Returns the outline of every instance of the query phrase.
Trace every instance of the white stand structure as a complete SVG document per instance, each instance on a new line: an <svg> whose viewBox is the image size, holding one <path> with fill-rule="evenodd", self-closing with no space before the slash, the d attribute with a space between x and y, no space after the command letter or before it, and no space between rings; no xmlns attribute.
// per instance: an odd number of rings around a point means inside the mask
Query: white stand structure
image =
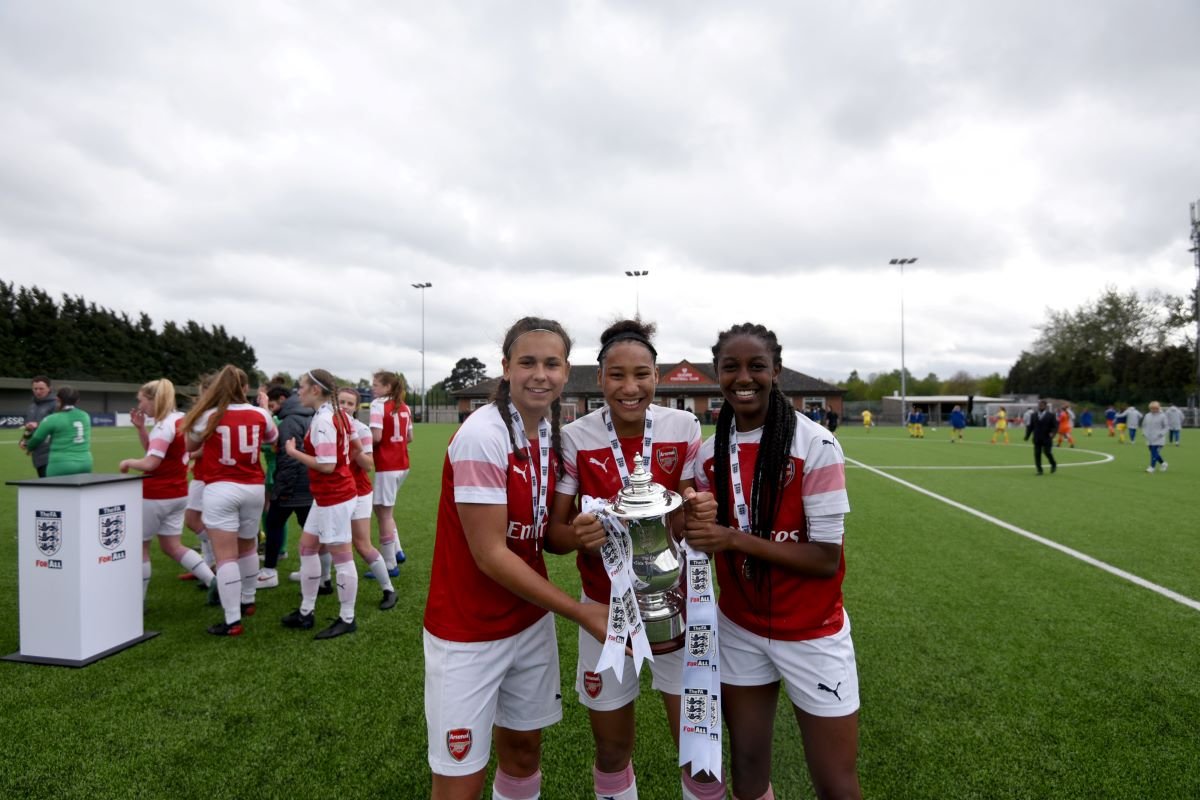
<svg viewBox="0 0 1200 800"><path fill-rule="evenodd" d="M140 477L115 474L85 474L8 482L18 487L19 629L20 652L3 657L6 661L82 667L157 635L144 631L141 568L142 502Z"/></svg>

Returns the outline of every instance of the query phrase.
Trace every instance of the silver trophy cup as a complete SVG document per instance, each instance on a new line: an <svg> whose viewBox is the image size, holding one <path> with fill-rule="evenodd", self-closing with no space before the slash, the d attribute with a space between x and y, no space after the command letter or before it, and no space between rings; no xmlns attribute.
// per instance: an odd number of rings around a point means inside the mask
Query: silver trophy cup
<svg viewBox="0 0 1200 800"><path fill-rule="evenodd" d="M640 453L633 458L634 469L630 477L630 485L619 492L611 502L609 513L623 522L628 529L634 576L634 587L641 616L652 652L656 654L672 652L682 647L685 629L683 614L684 599L681 587L682 559L675 533L682 528L682 496L654 482L644 467Z"/></svg>

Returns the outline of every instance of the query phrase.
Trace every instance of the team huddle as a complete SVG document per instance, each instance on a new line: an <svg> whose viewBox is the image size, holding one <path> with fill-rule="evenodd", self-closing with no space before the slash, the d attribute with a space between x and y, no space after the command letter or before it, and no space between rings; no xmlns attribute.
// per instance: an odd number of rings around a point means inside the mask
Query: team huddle
<svg viewBox="0 0 1200 800"><path fill-rule="evenodd" d="M293 395L281 387L261 387L256 405L248 403L248 376L231 364L201 383L201 394L187 413L177 412L174 386L166 379L148 382L138 391L138 406L131 415L147 455L120 462L120 472L143 471L143 592L151 581L150 543L156 536L162 549L209 589L210 602L223 609L223 619L207 628L215 636L238 636L244 632L243 618L254 615L257 588L278 584L271 568L260 570L258 548L260 526L270 493L262 456L265 447L275 458L267 459L274 472L276 460L286 458L303 467L303 497L312 501L295 512L303 529L299 542L301 606L281 620L286 627L312 629L318 593L332 593L331 572L335 575L339 614L331 626L315 635L322 640L354 632L358 577L352 554L356 550L383 591L380 609L394 608L397 596L390 581L402 556L392 512L396 495L408 472L407 445L412 435L411 414L402 399L403 383L392 372L375 375L370 428L352 417L359 401L357 389L337 390L332 375L317 368L302 375L293 400L311 412L311 420L282 439L275 415ZM184 524L201 540L201 554L180 544ZM379 515L380 549L373 547L370 534L371 513ZM156 421L147 434L146 418ZM276 522L286 524L287 513Z"/></svg>

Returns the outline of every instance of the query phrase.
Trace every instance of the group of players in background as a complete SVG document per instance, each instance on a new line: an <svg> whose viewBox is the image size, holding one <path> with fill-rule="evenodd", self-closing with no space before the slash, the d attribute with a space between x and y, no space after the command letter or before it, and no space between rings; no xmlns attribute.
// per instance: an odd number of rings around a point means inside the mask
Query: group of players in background
<svg viewBox="0 0 1200 800"><path fill-rule="evenodd" d="M287 518L294 512L300 525L300 606L281 621L287 628L313 629L317 595L336 591L340 610L333 624L315 635L322 640L354 632L358 579L352 552L357 551L384 594L378 606L385 611L394 607L397 597L391 582L404 558L394 519L395 498L408 473L408 447L413 431L411 413L404 401L404 382L392 372L375 374L369 427L354 417L360 401L356 388L338 389L330 372L316 368L303 374L293 390L278 383L260 387L255 404L250 404L248 378L240 368L230 365L200 381L200 395L186 413L177 410L176 388L165 378L143 384L131 417L146 453L142 458L122 460L118 469L143 471L143 592L151 579L150 543L157 536L161 548L209 590L210 602L223 609L223 619L207 628L215 636L239 636L245 631L243 619L255 615L256 590L279 585L274 567ZM262 523L268 528L268 565L260 570L258 547ZM201 541L201 553L180 544L185 523ZM374 548L369 523L373 514L379 519L380 548ZM307 505L283 506L283 513L266 513L274 502L307 501ZM285 460L298 465L282 487ZM276 413L294 421L282 424Z"/></svg>

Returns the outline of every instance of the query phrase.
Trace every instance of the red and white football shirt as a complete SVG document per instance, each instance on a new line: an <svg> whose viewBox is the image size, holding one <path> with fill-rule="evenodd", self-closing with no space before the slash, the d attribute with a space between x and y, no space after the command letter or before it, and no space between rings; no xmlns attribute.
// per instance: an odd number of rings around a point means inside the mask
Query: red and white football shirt
<svg viewBox="0 0 1200 800"><path fill-rule="evenodd" d="M614 460L608 430L603 420L602 409L598 409L562 428L564 475L556 488L557 493L611 499L622 489L621 477ZM673 491L678 491L679 482L695 478L697 456L701 443L700 425L695 416L687 411L656 406L652 410L652 454L649 469L654 481ZM576 555L584 593L595 602L608 603L610 598L610 584L602 559L597 555L580 552ZM629 473L633 472L633 456L642 454L643 435L619 439Z"/></svg>
<svg viewBox="0 0 1200 800"><path fill-rule="evenodd" d="M182 430L182 422L185 415L181 412L172 412L162 420L157 421L150 434L147 455L158 456L162 461L156 469L146 474L142 484L144 499L174 499L187 496L187 469L189 458L186 445L186 438Z"/></svg>
<svg viewBox="0 0 1200 800"><path fill-rule="evenodd" d="M316 412L304 439L304 450L314 456L318 464L335 464L334 470L327 474L314 469L308 470L310 490L317 506L326 507L346 502L359 496L351 470L349 457L353 426L351 420L343 411L335 410L331 403L325 403ZM335 424L335 414L341 418Z"/></svg>
<svg viewBox="0 0 1200 800"><path fill-rule="evenodd" d="M229 404L213 432L205 442L206 453L203 457L203 478L199 477L199 468L195 475L206 483L230 482L245 484L264 484L265 477L261 464L261 445L274 443L278 437L278 431L270 414L265 410L249 404ZM197 436L202 435L216 409L210 409L199 417L191 432Z"/></svg>
<svg viewBox="0 0 1200 800"><path fill-rule="evenodd" d="M540 467L536 445L523 461L513 453L507 426L494 403L478 408L463 424L450 443L444 462L433 565L423 626L433 635L444 640L465 642L494 641L520 633L549 612L515 595L480 571L469 548L457 507L458 503L507 506L507 547L544 578L548 576L543 557L544 522L534 531L532 484L537 480ZM550 454L548 497L554 490L556 465L553 450Z"/></svg>
<svg viewBox="0 0 1200 800"><path fill-rule="evenodd" d="M350 470L356 486L356 497L373 493L373 487L370 475L354 460L350 460ZM359 420L354 418L350 418L353 426L353 436L359 441L363 453L372 454L373 450L373 438L370 428Z"/></svg>
<svg viewBox="0 0 1200 800"><path fill-rule="evenodd" d="M401 471L410 469L408 442L412 434L412 416L409 407L403 403L395 404L391 399L377 398L370 405L370 429L380 429L383 435L376 447L374 454L376 472Z"/></svg>
<svg viewBox="0 0 1200 800"><path fill-rule="evenodd" d="M836 634L843 626L842 584L845 568L844 553L834 576L826 579L803 576L772 565L769 581L746 578L744 574L745 555L719 553L714 556L720 588L719 608L736 623L760 636L782 640L807 640ZM792 444L782 499L772 527L775 541L808 542L806 518L850 512L845 485L844 457L838 442L827 429L797 413L796 431ZM750 500L755 467L762 433L762 429L738 433L740 467L746 501ZM715 435L701 446L696 484L697 490L712 491ZM730 527L737 527L736 513L730 510ZM728 459L727 452L715 456Z"/></svg>

